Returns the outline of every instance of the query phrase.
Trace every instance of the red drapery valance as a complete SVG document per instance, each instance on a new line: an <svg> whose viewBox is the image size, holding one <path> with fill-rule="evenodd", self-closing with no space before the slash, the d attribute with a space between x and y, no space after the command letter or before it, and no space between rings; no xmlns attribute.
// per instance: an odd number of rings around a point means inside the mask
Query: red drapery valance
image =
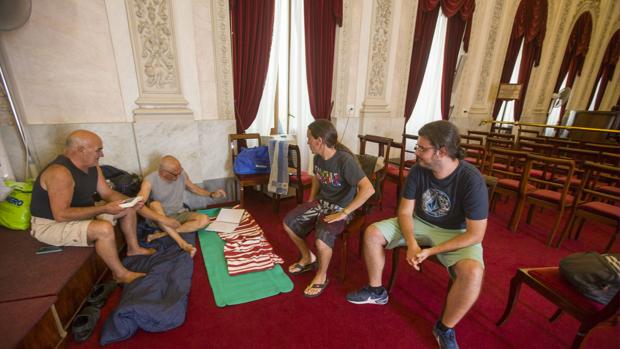
<svg viewBox="0 0 620 349"><path fill-rule="evenodd" d="M234 102L237 133L243 133L255 120L264 88L268 68L274 20L274 0L229 0L232 38L233 73L234 85Z"/></svg>
<svg viewBox="0 0 620 349"><path fill-rule="evenodd" d="M475 7L475 0L419 0L416 21L412 51L404 116L407 122L412 113L419 94L431 47L437 19L440 7L445 16L449 18L444 49L444 60L442 74L441 102L442 118L446 120L449 116L450 95L452 90L454 73L462 40L465 52L468 48L472 20Z"/></svg>
<svg viewBox="0 0 620 349"><path fill-rule="evenodd" d="M315 119L329 119L332 107L332 86L334 61L335 33L336 25L342 26L342 0L304 0L304 18L307 82L311 113Z"/></svg>
<svg viewBox="0 0 620 349"><path fill-rule="evenodd" d="M510 39L500 80L500 83L509 83L522 42L523 48L518 77L518 83L522 85L519 99L515 101L514 115L515 121L519 121L520 119L532 68L539 65L544 40L546 32L547 10L547 0L522 0L517 10L514 20ZM496 101L493 112L494 118L497 117L502 101Z"/></svg>
<svg viewBox="0 0 620 349"><path fill-rule="evenodd" d="M594 106L594 110L598 110L608 83L613 77L616 65L620 56L620 29L613 34L613 36L609 42L601 63L589 101L588 106L591 104L594 97L599 80L601 81L598 96L597 94Z"/></svg>

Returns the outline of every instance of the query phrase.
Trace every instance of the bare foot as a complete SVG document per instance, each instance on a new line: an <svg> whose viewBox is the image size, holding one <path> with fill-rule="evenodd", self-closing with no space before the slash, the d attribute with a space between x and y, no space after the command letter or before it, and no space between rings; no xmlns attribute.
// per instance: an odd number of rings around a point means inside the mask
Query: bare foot
<svg viewBox="0 0 620 349"><path fill-rule="evenodd" d="M166 232L159 231L148 235L146 239L147 242L151 242L155 240L165 236L168 235Z"/></svg>
<svg viewBox="0 0 620 349"><path fill-rule="evenodd" d="M187 245L181 246L182 249L188 253L189 253L191 258L194 258L195 255L197 250L195 247L190 244L185 244Z"/></svg>
<svg viewBox="0 0 620 349"><path fill-rule="evenodd" d="M153 248L148 248L138 247L138 248L134 250L129 250L128 248L127 255L127 256L144 255L150 255L155 253L157 251Z"/></svg>
<svg viewBox="0 0 620 349"><path fill-rule="evenodd" d="M114 279L115 280L119 283L123 283L128 284L137 279L146 276L146 273L128 271L126 273L118 276L115 276Z"/></svg>

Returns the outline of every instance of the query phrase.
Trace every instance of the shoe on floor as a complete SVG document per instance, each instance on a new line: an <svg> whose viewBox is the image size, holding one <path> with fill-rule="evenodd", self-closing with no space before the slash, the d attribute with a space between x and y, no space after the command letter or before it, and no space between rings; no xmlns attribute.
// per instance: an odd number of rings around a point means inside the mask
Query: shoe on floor
<svg viewBox="0 0 620 349"><path fill-rule="evenodd" d="M346 295L347 300L351 303L358 304L372 304L383 305L387 303L389 298L387 291L383 288L382 292L378 294L372 291L368 285L358 290L350 293Z"/></svg>
<svg viewBox="0 0 620 349"><path fill-rule="evenodd" d="M87 306L80 311L74 320L72 325L71 330L73 337L76 342L82 342L87 340L92 334L100 316L100 310L93 306Z"/></svg>
<svg viewBox="0 0 620 349"><path fill-rule="evenodd" d="M87 304L94 306L98 308L102 308L106 303L107 299L117 286L117 282L112 280L112 281L107 282L95 285L92 291L87 299Z"/></svg>
<svg viewBox="0 0 620 349"><path fill-rule="evenodd" d="M433 329L433 333L441 349L459 349L456 339L455 330L452 328L447 329L446 331L442 331L439 327L439 321L437 321Z"/></svg>

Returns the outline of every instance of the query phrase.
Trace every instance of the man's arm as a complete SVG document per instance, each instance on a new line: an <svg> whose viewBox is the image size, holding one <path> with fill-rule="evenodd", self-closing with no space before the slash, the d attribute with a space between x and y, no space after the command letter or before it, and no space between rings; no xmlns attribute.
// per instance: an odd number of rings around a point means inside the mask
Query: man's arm
<svg viewBox="0 0 620 349"><path fill-rule="evenodd" d="M419 264L427 258L433 255L445 252L456 250L479 243L483 240L486 231L487 223L487 219L475 220L466 219L466 232L458 235L453 238L438 245L421 251L416 257L416 263Z"/></svg>
<svg viewBox="0 0 620 349"><path fill-rule="evenodd" d="M70 207L75 185L73 179L69 170L62 166L58 165L52 165L42 174L40 182L43 189L47 191L49 199L51 211L55 221L62 222L90 219L102 213L107 213L115 215L125 210L119 206L120 200L112 202L101 206L79 207ZM99 188L99 182L97 187Z"/></svg>
<svg viewBox="0 0 620 349"><path fill-rule="evenodd" d="M357 183L357 193L353 199L342 211L326 216L324 220L328 223L339 221L345 219L350 214L363 205L375 192L374 188L368 178L365 176Z"/></svg>
<svg viewBox="0 0 620 349"><path fill-rule="evenodd" d="M415 205L415 200L405 199L407 198L401 198L398 210L397 217L401 232L401 234L405 240L407 245L407 250L406 261L412 266L419 270L419 268L415 262L415 257L421 250L415 238L413 216Z"/></svg>
<svg viewBox="0 0 620 349"><path fill-rule="evenodd" d="M180 224L176 219L163 215L157 212L146 205L142 206L138 212L141 216L145 218L168 226L174 229L179 228ZM152 184L148 180L144 179L141 184L141 187L138 196L142 196L144 202L148 201L152 188Z"/></svg>
<svg viewBox="0 0 620 349"><path fill-rule="evenodd" d="M215 190L217 191L209 192L208 190L204 189L197 185L192 182L187 175L187 173L183 173L185 174L184 179L185 177L185 186L188 190L194 194L201 196L207 196L213 198L225 197L226 195L225 191L221 189Z"/></svg>
<svg viewBox="0 0 620 349"><path fill-rule="evenodd" d="M100 167L96 166L98 174L97 191L101 198L107 202L117 201L127 199L128 197L119 192L114 190L106 183L105 178Z"/></svg>
<svg viewBox="0 0 620 349"><path fill-rule="evenodd" d="M319 192L320 186L319 182L316 176L312 176L312 184L309 197L308 200L308 202L313 202L316 198Z"/></svg>

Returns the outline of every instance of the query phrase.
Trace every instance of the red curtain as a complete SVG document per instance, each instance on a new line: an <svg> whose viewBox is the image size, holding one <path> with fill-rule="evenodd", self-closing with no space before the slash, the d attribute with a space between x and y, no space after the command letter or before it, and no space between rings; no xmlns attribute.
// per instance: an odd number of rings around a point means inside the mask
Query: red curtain
<svg viewBox="0 0 620 349"><path fill-rule="evenodd" d="M342 26L342 0L304 0L304 16L306 67L309 97L311 113L315 119L329 119L332 107L332 86L334 61L335 33L336 25Z"/></svg>
<svg viewBox="0 0 620 349"><path fill-rule="evenodd" d="M578 19L574 26L568 41L563 60L561 64L560 71L554 87L554 92L558 92L565 77L567 77L566 87L572 88L576 76L580 75L589 46L590 39L592 28L592 20L589 12L584 12ZM560 123L564 113L564 107L562 107L560 114Z"/></svg>
<svg viewBox="0 0 620 349"><path fill-rule="evenodd" d="M405 124L409 120L417 100L423 79L432 43L433 36L440 7L444 15L449 18L444 49L444 59L442 75L441 103L442 107L442 118L447 120L449 113L450 98L456 65L462 40L465 51L467 51L471 29L471 23L475 6L475 0L419 0L415 28L413 45L411 55L411 60L404 114Z"/></svg>
<svg viewBox="0 0 620 349"><path fill-rule="evenodd" d="M616 65L620 56L620 29L613 34L613 35L608 45L602 60L588 104L588 107L591 103L600 80L600 85L599 92L595 99L594 110L598 110L608 83L613 77Z"/></svg>
<svg viewBox="0 0 620 349"><path fill-rule="evenodd" d="M229 0L232 37L232 44L235 116L237 133L243 133L255 120L263 92L268 69L270 51L272 39L274 16L274 0Z"/></svg>
<svg viewBox="0 0 620 349"><path fill-rule="evenodd" d="M522 0L516 13L500 80L501 83L509 83L522 42L523 48L518 77L518 83L522 85L519 99L515 101L515 108L514 113L515 121L519 121L522 111L532 68L538 65L546 32L547 10L547 0ZM493 117L496 118L502 102L496 100L493 112Z"/></svg>

